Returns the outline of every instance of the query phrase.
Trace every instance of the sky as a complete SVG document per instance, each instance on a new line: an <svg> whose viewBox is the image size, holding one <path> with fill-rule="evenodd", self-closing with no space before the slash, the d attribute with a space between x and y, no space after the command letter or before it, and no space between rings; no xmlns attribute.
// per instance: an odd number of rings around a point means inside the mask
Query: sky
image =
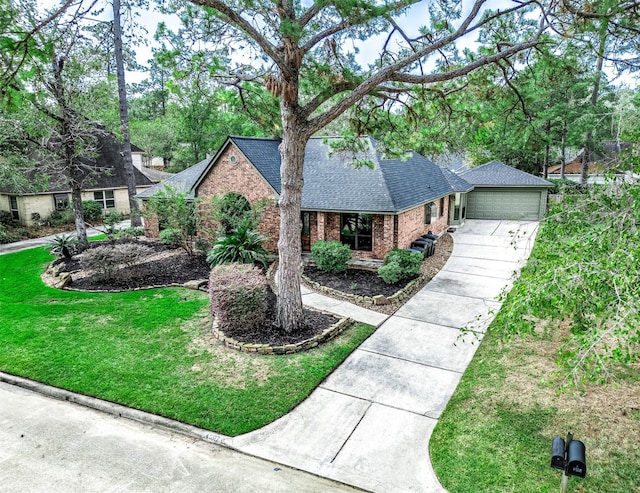
<svg viewBox="0 0 640 493"><path fill-rule="evenodd" d="M135 47L136 56L139 64L146 65L148 60L152 57L152 48L158 45L153 38L159 22L165 22L169 28L177 29L181 26L178 17L164 15L158 12L154 0L149 0L150 7L136 18L136 22L145 27L148 33L146 36L148 44ZM428 2L422 2L412 7L409 12L398 19L398 24L410 34L416 34L419 27L428 23ZM373 62L378 55L379 49L386 39L387 33L380 33L379 35L373 36L355 46L359 51L356 59L360 65L365 66ZM478 45L476 41L477 34L473 33L462 40L458 44L458 49L467 48L475 49ZM493 10L506 8L513 6L515 2L508 0L489 0L488 5ZM111 3L107 0L99 0L99 5L105 8L99 19L111 21L112 15ZM146 72L128 71L126 78L128 83L135 83L143 81L146 77ZM634 89L637 85L637 80L632 76L626 76L613 82L626 85ZM39 0L38 4L44 8L59 6L63 1L59 0ZM469 12L472 5L472 0L462 0L463 10L463 16ZM604 67L611 81L613 73L610 68ZM303 2L309 3L309 0L303 0Z"/></svg>

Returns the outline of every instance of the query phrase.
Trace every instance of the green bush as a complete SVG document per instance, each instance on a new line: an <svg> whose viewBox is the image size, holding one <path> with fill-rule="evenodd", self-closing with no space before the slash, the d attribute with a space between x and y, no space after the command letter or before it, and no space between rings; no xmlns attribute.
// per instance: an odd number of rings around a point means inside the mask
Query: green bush
<svg viewBox="0 0 640 493"><path fill-rule="evenodd" d="M73 224L75 222L75 218L74 213L72 208L64 208L66 209L52 211L45 223L52 227L57 227L65 225Z"/></svg>
<svg viewBox="0 0 640 493"><path fill-rule="evenodd" d="M421 253L408 250L404 250L395 248L385 255L384 261L384 265L378 269L378 274L387 284L393 284L405 279L408 279L419 274L421 268L423 257Z"/></svg>
<svg viewBox="0 0 640 493"><path fill-rule="evenodd" d="M206 256L211 249L212 247L212 242L208 239L200 237L198 237L195 241L195 251L202 255Z"/></svg>
<svg viewBox="0 0 640 493"><path fill-rule="evenodd" d="M9 230L2 224L0 224L0 244L12 243L20 240L21 238L19 234L14 231Z"/></svg>
<svg viewBox="0 0 640 493"><path fill-rule="evenodd" d="M178 235L172 238L181 240L177 246L184 249L189 256L193 255L193 245L198 229L199 215L197 206L198 202L189 199L187 193L179 193L172 186L166 185L164 188L152 196L146 204L147 217L157 219L159 224L163 230L170 230L179 231Z"/></svg>
<svg viewBox="0 0 640 493"><path fill-rule="evenodd" d="M3 210L0 210L0 226L10 227L15 225L15 222L11 213L11 212Z"/></svg>
<svg viewBox="0 0 640 493"><path fill-rule="evenodd" d="M251 224L247 220L231 234L223 237L214 243L212 248L207 257L207 262L213 267L217 265L234 263L251 264L259 264L266 268L267 264L266 260L267 256L267 252L261 244L266 238L258 232L250 228Z"/></svg>
<svg viewBox="0 0 640 493"><path fill-rule="evenodd" d="M92 224L96 224L102 221L102 217L103 211L102 206L98 203L94 201L83 201L82 204L83 212L85 221Z"/></svg>
<svg viewBox="0 0 640 493"><path fill-rule="evenodd" d="M212 314L216 319L220 328L224 330L236 330L251 332L261 327L265 322L267 310L267 297L268 283L266 277L259 268L252 265L242 264L223 264L213 268L210 275L209 286L209 292Z"/></svg>
<svg viewBox="0 0 640 493"><path fill-rule="evenodd" d="M385 283L390 284L394 284L398 282L402 279L402 270L397 262L392 262L381 266L378 269L378 276L382 278Z"/></svg>
<svg viewBox="0 0 640 493"><path fill-rule="evenodd" d="M331 273L335 273L344 272L347 268L347 264L351 257L352 253L349 246L338 241L325 241L321 240L314 243L311 249L312 258L319 269Z"/></svg>
<svg viewBox="0 0 640 493"><path fill-rule="evenodd" d="M182 243L182 235L180 229L168 228L160 231L159 235L160 241L170 248L177 248L181 247Z"/></svg>
<svg viewBox="0 0 640 493"><path fill-rule="evenodd" d="M571 180L565 179L559 179L551 178L547 180L552 183L553 187L549 189L549 194L556 194L565 192L572 193L582 190L582 186L578 183Z"/></svg>
<svg viewBox="0 0 640 493"><path fill-rule="evenodd" d="M144 227L127 227L118 231L118 239L124 242L128 242L137 240L140 237L144 235Z"/></svg>
<svg viewBox="0 0 640 493"><path fill-rule="evenodd" d="M105 233L108 239L111 241L115 240L115 238L118 232L117 228L117 224L123 220L123 214L118 211L110 211L105 214L103 219L103 223L105 227Z"/></svg>

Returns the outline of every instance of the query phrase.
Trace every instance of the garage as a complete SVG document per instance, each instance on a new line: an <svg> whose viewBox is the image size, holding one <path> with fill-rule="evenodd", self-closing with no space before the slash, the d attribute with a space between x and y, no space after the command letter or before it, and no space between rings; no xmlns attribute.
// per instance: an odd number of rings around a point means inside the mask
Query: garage
<svg viewBox="0 0 640 493"><path fill-rule="evenodd" d="M546 212L547 194L548 188L553 186L550 182L499 162L494 161L462 173L461 177L470 183L474 185L474 189L468 194L467 203L466 217L470 219L503 219L526 220L541 220Z"/></svg>

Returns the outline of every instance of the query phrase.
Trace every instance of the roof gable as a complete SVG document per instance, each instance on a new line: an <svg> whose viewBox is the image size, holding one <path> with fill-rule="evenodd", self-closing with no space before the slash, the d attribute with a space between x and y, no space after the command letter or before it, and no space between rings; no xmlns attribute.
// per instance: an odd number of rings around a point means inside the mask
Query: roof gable
<svg viewBox="0 0 640 493"><path fill-rule="evenodd" d="M459 174L464 180L477 187L488 186L538 187L553 187L551 183L545 180L497 161L492 161Z"/></svg>

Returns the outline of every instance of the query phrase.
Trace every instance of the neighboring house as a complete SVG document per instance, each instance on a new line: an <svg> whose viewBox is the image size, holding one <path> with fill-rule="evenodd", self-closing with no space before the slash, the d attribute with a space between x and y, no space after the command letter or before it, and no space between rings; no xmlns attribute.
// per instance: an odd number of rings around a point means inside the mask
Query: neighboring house
<svg viewBox="0 0 640 493"><path fill-rule="evenodd" d="M503 219L536 220L542 219L546 211L548 189L554 185L543 179L496 161L492 161L464 172L458 176L475 187L467 194L466 219Z"/></svg>
<svg viewBox="0 0 640 493"><path fill-rule="evenodd" d="M406 248L414 240L430 230L437 234L445 231L454 215L457 194L464 194L473 187L454 175L447 178L441 167L413 152L408 159L386 159L375 151L376 141L367 137L368 150L357 155L357 159L366 159L373 163L373 168L366 167L356 168L350 164L354 157L332 154L326 138L311 138L306 147L301 220L301 242L303 250L308 250L317 240L337 240L350 245L355 257L382 259L393 247ZM166 184L194 199L225 195L229 193L240 194L252 205L267 198L269 204L262 212L260 231L268 237L265 247L272 252L276 252L279 230L279 214L277 203L281 189L279 139L229 137L215 155L178 174L138 195L144 202ZM158 236L158 222L148 218L145 222L148 236ZM463 221L458 204L458 222Z"/></svg>
<svg viewBox="0 0 640 493"><path fill-rule="evenodd" d="M625 142L624 143L607 141L602 144L602 149L598 152L592 152L587 166L587 183L604 183L604 177L606 173L612 171L618 163L618 159L620 152L630 148L632 144ZM580 183L582 176L584 148L573 158L566 162L564 167L565 179ZM561 178L561 164L549 167L547 171L548 178ZM622 173L617 170L616 173Z"/></svg>
<svg viewBox="0 0 640 493"><path fill-rule="evenodd" d="M37 165L26 174L30 185L26 190L18 191L9 187L0 187L0 210L8 210L20 224L27 226L32 225L41 219L46 219L53 211L65 209L71 205L71 191L65 176L56 172L48 173L45 167ZM96 157L85 160L88 165L95 168L96 172L88 176L82 195L82 201L96 201L106 210L115 210L127 214L130 210L127 187L122 160L122 148L110 135L99 137L100 147ZM137 193L142 192L154 184L134 166ZM42 180L43 174L47 176Z"/></svg>

